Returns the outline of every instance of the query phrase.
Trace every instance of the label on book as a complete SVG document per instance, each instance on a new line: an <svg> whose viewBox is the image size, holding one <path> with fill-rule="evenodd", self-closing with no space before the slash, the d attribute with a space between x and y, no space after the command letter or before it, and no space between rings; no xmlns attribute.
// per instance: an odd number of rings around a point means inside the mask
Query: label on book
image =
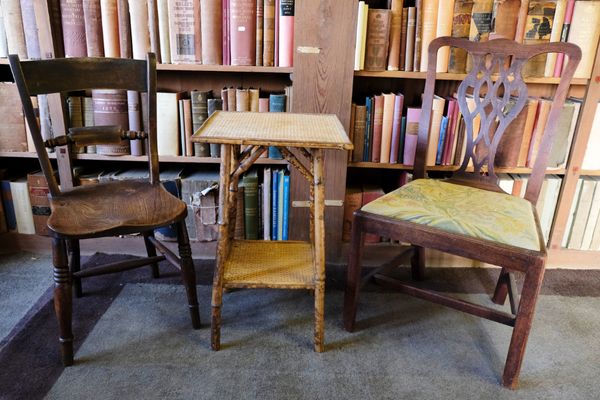
<svg viewBox="0 0 600 400"><path fill-rule="evenodd" d="M279 0L281 1L280 5L281 13L280 11L280 16L294 16L294 0Z"/></svg>

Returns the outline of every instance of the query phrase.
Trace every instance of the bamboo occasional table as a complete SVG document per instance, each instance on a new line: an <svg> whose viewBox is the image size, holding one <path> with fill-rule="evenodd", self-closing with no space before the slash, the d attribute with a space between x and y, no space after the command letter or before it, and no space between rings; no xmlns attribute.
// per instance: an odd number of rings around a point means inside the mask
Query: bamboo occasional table
<svg viewBox="0 0 600 400"><path fill-rule="evenodd" d="M221 158L219 192L219 235L213 284L211 344L213 350L219 350L222 296L223 288L265 288L314 290L315 300L314 346L316 352L323 352L324 290L325 286L324 213L325 194L323 149L349 150L353 147L336 115L311 114L235 112L216 111L193 135L192 142L221 144ZM237 190L240 177L267 150L269 145L277 147L288 162L300 172L310 185L310 238L309 242L297 241L233 240L235 220ZM292 153L291 148L295 149L299 157Z"/></svg>

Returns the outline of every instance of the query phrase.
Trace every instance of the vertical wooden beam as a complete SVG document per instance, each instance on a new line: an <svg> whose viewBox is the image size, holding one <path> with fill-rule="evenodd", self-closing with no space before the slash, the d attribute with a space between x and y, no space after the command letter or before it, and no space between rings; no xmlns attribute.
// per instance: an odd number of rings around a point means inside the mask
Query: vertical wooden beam
<svg viewBox="0 0 600 400"><path fill-rule="evenodd" d="M596 57L589 84L587 88L581 109L575 135L573 139L573 145L570 153L566 171L558 200L555 216L550 234L550 238L548 248L555 249L560 249L563 237L565 233L567 221L573 201L577 182L580 177L582 165L591 131L593 121L600 97L600 44L596 51Z"/></svg>
<svg viewBox="0 0 600 400"><path fill-rule="evenodd" d="M349 130L352 92L355 31L355 22L357 15L357 1L323 0L302 0L295 3L295 41L293 91L293 112L310 113L328 113L337 115L345 129ZM347 162L347 153L340 151L325 151L326 196L327 200L344 200ZM327 251L328 257L333 257L340 252L343 211L343 207L328 207L325 214L326 223ZM308 225L307 209L292 208L290 215L290 226L299 227L295 231L304 234L293 239L307 239ZM291 200L307 200L308 196L302 177L294 170L291 179Z"/></svg>
<svg viewBox="0 0 600 400"><path fill-rule="evenodd" d="M324 306L325 284L325 230L324 221L325 199L324 164L323 153L323 149L313 149L313 173L314 201L311 205L314 210L314 250L315 294L314 348L316 352L323 352L324 348Z"/></svg>

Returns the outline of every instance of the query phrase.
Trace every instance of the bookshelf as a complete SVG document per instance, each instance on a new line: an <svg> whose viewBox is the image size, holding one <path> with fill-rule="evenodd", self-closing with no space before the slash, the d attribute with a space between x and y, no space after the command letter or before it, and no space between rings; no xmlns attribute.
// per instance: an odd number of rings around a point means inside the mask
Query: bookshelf
<svg viewBox="0 0 600 400"><path fill-rule="evenodd" d="M571 267L600 267L597 259L598 251L568 249L561 246L567 225L572 204L576 199L576 189L579 178L600 176L600 170L582 170L582 163L586 149L597 105L600 100L600 46L596 45L592 57L594 61L592 73L589 78L573 78L568 95L582 99L572 144L568 152L566 166L561 168L548 168L546 175L557 175L562 178L557 205L555 210L548 241L549 265L558 266L563 265ZM351 101L364 105L364 97L382 93L404 93L404 106L408 103L414 105L418 103L418 97L423 90L426 72L420 72L397 70L369 71L360 69L353 72L353 93ZM389 174L391 182L386 185L388 189L394 185L402 171L411 171L413 166L373 162L348 162L348 182L361 183L381 182L383 175ZM560 79L555 77L531 76L525 78L531 96L543 97L551 95ZM437 73L436 95L451 95L466 73ZM446 172L458 169L456 165L438 165L427 167L427 171L442 176ZM494 169L498 173L529 174L532 169L523 167L498 168ZM375 8L385 8L385 2L365 1ZM464 260L458 260L452 264L460 265L464 264ZM358 1L354 1L354 5L358 8ZM415 4L405 2L403 6Z"/></svg>

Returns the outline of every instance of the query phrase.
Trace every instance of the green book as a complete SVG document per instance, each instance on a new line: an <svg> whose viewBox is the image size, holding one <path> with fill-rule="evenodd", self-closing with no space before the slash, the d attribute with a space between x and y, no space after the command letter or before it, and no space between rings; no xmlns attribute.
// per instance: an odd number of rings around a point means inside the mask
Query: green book
<svg viewBox="0 0 600 400"><path fill-rule="evenodd" d="M242 180L244 188L244 211L245 239L250 240L258 240L258 228L259 224L258 217L258 178L256 170L252 170L245 174Z"/></svg>

